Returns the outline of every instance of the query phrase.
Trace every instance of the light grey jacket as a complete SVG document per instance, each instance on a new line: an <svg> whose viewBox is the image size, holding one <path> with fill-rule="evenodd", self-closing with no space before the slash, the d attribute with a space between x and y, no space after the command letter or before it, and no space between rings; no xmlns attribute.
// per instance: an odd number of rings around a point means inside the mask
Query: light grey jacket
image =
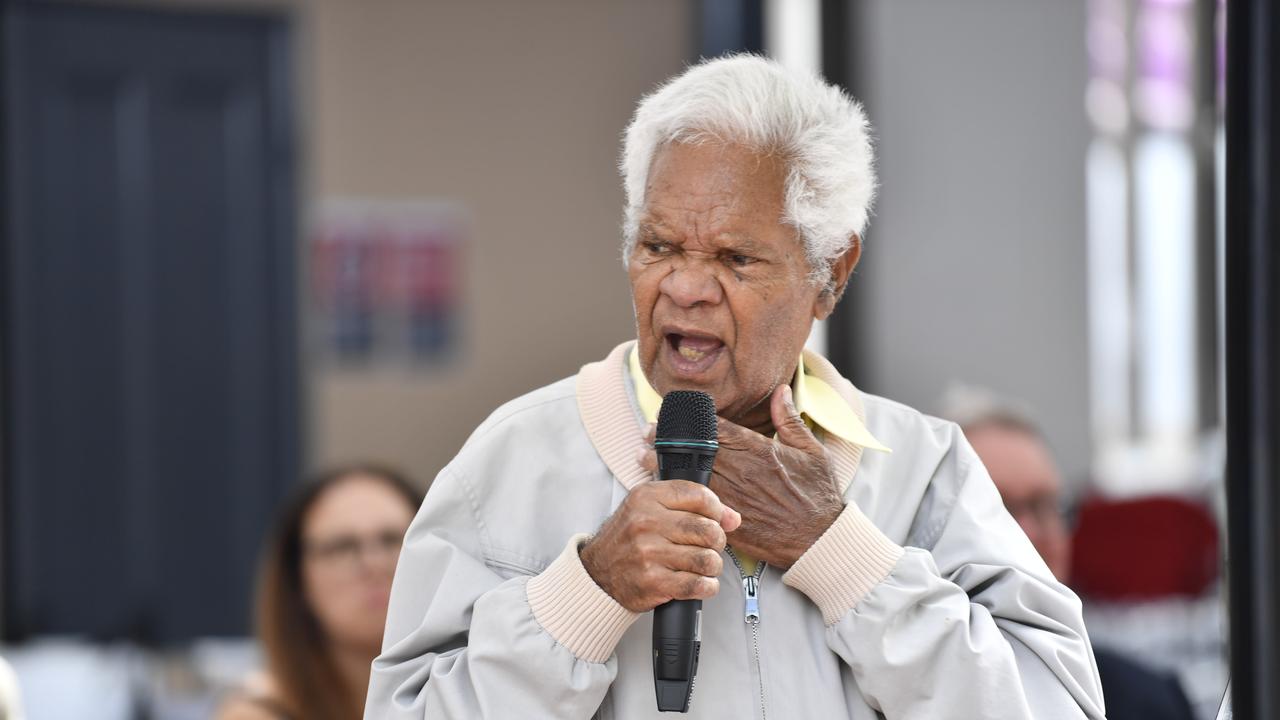
<svg viewBox="0 0 1280 720"><path fill-rule="evenodd" d="M957 427L891 401L860 393L820 357L806 352L805 367L836 389L892 453L870 453L833 435L823 438L844 488L846 511L785 575L765 565L758 581L759 622L744 617L744 583L735 564L727 557L719 594L703 604L701 657L689 718L754 718L1103 718L1102 693L1077 598L1053 577L1004 507L987 473ZM651 613L630 614L592 582L578 558L577 545L606 519L635 484L649 479L634 459L645 431L626 366L627 343L578 374L507 403L485 421L438 476L406 537L393 586L383 650L373 665L365 718L382 720L456 718L672 718L656 711L651 664Z"/></svg>

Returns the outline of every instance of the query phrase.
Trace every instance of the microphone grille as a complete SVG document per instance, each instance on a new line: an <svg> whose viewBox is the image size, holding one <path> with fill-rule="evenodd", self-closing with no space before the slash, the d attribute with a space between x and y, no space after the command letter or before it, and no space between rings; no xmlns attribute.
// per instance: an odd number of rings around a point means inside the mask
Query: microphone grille
<svg viewBox="0 0 1280 720"><path fill-rule="evenodd" d="M718 434L715 405L710 395L700 391L688 391L681 390L669 392L664 398L658 416L656 437L660 439L671 439L716 441Z"/></svg>

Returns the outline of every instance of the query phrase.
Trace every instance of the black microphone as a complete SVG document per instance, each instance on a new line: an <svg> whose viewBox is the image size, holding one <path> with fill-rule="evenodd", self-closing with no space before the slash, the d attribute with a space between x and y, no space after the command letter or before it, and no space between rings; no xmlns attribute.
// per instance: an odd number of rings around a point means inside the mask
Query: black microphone
<svg viewBox="0 0 1280 720"><path fill-rule="evenodd" d="M708 486L718 446L715 404L710 395L697 391L672 391L664 397L659 413L654 446L657 453L660 480L686 480ZM655 608L653 620L653 660L655 689L658 710L664 712L687 712L697 669L700 647L701 600L672 600Z"/></svg>

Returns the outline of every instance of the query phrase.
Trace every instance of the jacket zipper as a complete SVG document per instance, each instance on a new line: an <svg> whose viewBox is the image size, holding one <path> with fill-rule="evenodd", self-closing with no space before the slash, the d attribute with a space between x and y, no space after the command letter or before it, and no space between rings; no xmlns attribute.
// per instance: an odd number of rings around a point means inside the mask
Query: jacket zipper
<svg viewBox="0 0 1280 720"><path fill-rule="evenodd" d="M726 552L733 561L739 572L743 586L745 602L744 609L744 620L751 628L754 656L759 684L759 691L761 714L761 720L767 720L764 692L764 682L760 658L759 635L760 612L759 605L759 582L767 564L762 561L758 561L754 574L750 575L746 574L737 556L731 548L726 547Z"/></svg>

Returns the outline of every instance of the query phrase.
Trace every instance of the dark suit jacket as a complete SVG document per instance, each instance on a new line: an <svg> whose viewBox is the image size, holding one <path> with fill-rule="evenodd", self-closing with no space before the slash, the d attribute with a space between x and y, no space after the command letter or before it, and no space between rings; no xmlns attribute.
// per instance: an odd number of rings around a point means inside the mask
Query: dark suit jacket
<svg viewBox="0 0 1280 720"><path fill-rule="evenodd" d="M1178 679L1173 674L1149 668L1114 651L1095 647L1095 655L1102 684L1108 720L1193 720L1191 708Z"/></svg>

